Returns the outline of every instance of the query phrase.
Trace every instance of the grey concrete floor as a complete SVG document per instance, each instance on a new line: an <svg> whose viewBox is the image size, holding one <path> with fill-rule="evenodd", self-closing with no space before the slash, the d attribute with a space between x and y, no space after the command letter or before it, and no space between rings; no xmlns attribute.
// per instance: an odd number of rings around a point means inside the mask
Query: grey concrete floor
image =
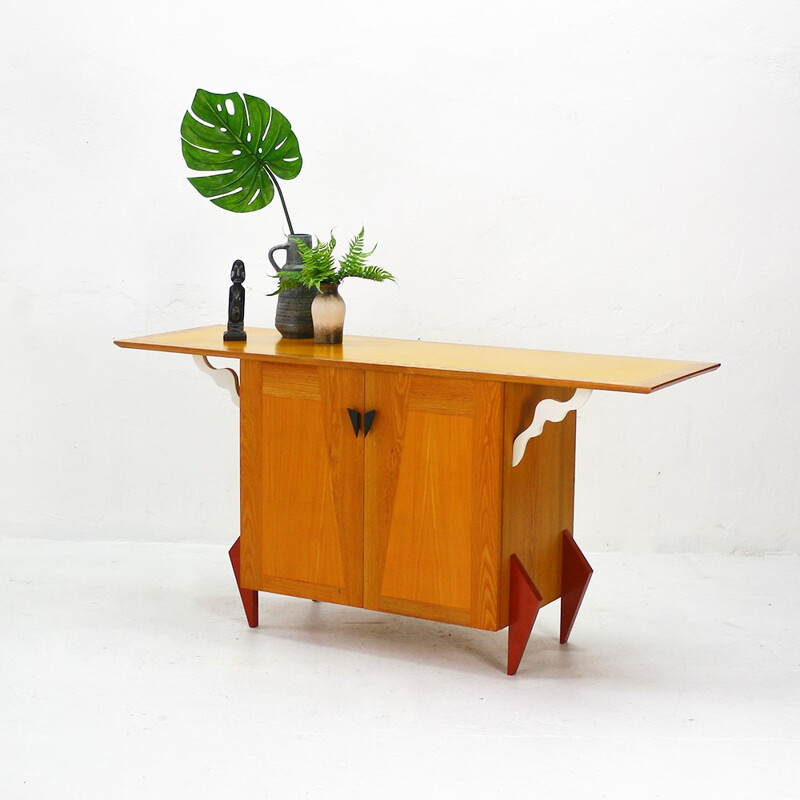
<svg viewBox="0 0 800 800"><path fill-rule="evenodd" d="M496 634L272 595L261 595L261 627L252 631L246 626L224 547L185 544L81 543L0 538L0 798L262 798L494 798L513 793L538 798L800 798L800 556L746 556L587 554L596 571L568 646L558 645L558 603L543 608L517 676L504 675L506 632Z"/></svg>

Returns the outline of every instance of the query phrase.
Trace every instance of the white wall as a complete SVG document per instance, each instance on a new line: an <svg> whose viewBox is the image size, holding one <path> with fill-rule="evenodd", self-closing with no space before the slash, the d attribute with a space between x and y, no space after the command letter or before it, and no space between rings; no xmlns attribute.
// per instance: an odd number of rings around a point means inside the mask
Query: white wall
<svg viewBox="0 0 800 800"><path fill-rule="evenodd" d="M365 223L381 264L399 275L399 287L345 284L350 333L724 362L720 371L647 397L597 393L580 414L576 528L586 549L799 550L796 454L800 448L796 408L800 331L797 308L800 196L800 6L790 0L741 1L411 2L389 6L364 0L213 3L206 2L66 3L30 0L4 6L2 30L0 328L4 366L0 410L0 535L231 542L238 526L237 421L234 406L186 357L118 350L111 339L225 321L229 264L239 256L248 267L248 324L270 326L275 315L265 251L286 234L278 203L254 214L236 215L217 209L190 188L179 148L179 124L196 88L261 95L290 118L306 161L300 177L284 186L296 228L324 235L333 225L344 239Z"/></svg>

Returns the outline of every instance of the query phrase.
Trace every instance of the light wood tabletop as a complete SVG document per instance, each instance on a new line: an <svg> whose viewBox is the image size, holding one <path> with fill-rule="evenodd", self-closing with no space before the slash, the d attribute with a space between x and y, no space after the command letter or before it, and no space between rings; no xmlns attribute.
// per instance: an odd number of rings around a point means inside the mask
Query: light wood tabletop
<svg viewBox="0 0 800 800"><path fill-rule="evenodd" d="M329 363L352 368L404 370L442 376L466 375L474 379L640 393L648 393L718 368L718 363L657 359L443 343L356 336L345 336L342 345L321 345L309 340L286 339L273 329L247 327L248 342L223 342L224 325L216 325L123 339L114 341L119 347L241 359L274 360L284 363L309 364Z"/></svg>

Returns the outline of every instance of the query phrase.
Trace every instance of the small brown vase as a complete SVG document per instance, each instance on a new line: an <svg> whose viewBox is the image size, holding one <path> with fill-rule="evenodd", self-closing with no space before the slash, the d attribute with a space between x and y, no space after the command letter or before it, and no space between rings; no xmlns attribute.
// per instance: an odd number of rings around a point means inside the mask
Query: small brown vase
<svg viewBox="0 0 800 800"><path fill-rule="evenodd" d="M338 292L338 284L320 284L320 292L313 300L311 308L314 330L314 337L315 343L324 344L341 344L343 340L343 331L346 309L345 303Z"/></svg>

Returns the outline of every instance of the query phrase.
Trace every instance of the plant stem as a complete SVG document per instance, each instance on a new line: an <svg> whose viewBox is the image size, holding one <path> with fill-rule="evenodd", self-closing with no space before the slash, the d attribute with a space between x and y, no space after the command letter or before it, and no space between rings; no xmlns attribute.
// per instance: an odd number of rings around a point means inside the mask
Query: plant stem
<svg viewBox="0 0 800 800"><path fill-rule="evenodd" d="M263 168L266 170L273 182L278 192L279 198L280 199L289 229L290 235L294 236L294 231L288 211L280 185L276 177L266 164L262 164Z"/></svg>

